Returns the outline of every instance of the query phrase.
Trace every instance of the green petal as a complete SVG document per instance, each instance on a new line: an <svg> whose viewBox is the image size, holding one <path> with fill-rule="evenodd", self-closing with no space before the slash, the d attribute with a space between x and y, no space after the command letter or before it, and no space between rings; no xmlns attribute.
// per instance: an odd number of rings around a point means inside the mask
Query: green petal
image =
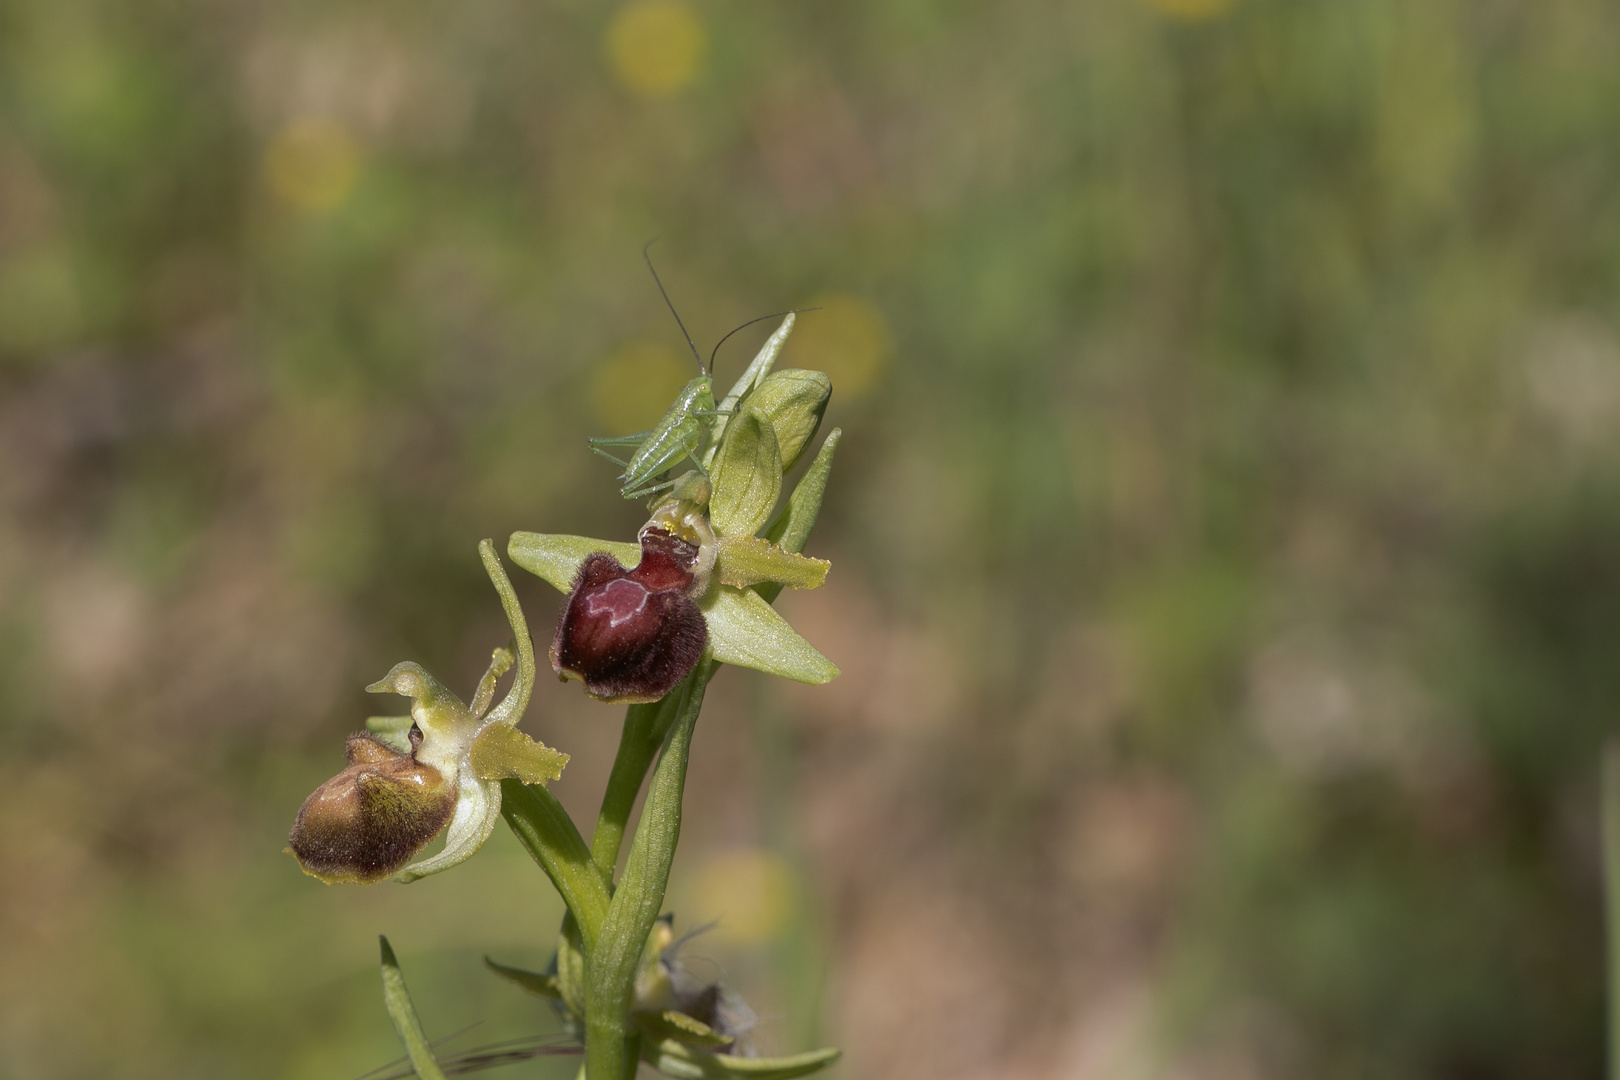
<svg viewBox="0 0 1620 1080"><path fill-rule="evenodd" d="M829 682L839 674L839 669L801 636L757 593L716 584L701 602L707 620L712 654L719 661L782 676L799 682L817 685Z"/></svg>
<svg viewBox="0 0 1620 1080"><path fill-rule="evenodd" d="M837 1061L841 1054L837 1048L826 1048L797 1055L773 1058L748 1058L725 1054L714 1054L692 1049L672 1038L654 1042L649 1039L644 1044L643 1057L657 1069L679 1080L718 1080L725 1077L734 1080L786 1080L815 1072Z"/></svg>
<svg viewBox="0 0 1620 1080"><path fill-rule="evenodd" d="M717 541L716 577L724 584L742 588L764 582L775 582L796 589L814 589L824 586L830 562L787 551L763 538L749 535L728 535Z"/></svg>
<svg viewBox="0 0 1620 1080"><path fill-rule="evenodd" d="M592 553L605 552L615 557L627 568L633 568L640 560L640 546L635 543L612 542L571 535L516 532L509 539L508 556L517 564L565 593L571 590L581 564Z"/></svg>
<svg viewBox="0 0 1620 1080"><path fill-rule="evenodd" d="M569 755L546 746L514 728L500 723L491 723L479 732L472 744L470 758L472 769L481 779L494 780L510 778L520 780L527 784L543 784L558 778L569 760Z"/></svg>

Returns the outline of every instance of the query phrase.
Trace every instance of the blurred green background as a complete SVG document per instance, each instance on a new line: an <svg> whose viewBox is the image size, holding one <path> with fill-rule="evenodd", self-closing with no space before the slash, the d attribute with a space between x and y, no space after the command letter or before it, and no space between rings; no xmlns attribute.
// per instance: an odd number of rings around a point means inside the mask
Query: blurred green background
<svg viewBox="0 0 1620 1080"><path fill-rule="evenodd" d="M341 764L342 736L391 705L359 688L409 658L466 692L507 630L474 546L521 528L628 538L640 519L583 439L646 427L692 369L639 255L645 240L700 344L755 315L812 302L784 362L829 370L845 440L812 553L834 560L829 588L781 604L845 675L814 691L728 670L700 724L672 905L683 927L722 921L687 952L753 1001L763 1051L844 1045L843 1078L1597 1078L1603 1053L1595 747L1620 713L1620 18L1611 0L527 0L247 0L0 0L0 1076L351 1078L399 1053L380 1003L374 934L391 936L432 1037L480 1023L452 1046L555 1030L545 1009L481 970L480 957L544 964L561 905L505 833L468 866L410 887L321 888L279 851L301 798ZM524 726L575 757L556 791L581 820L594 813L622 714L547 681ZM537 637L548 638L558 598L530 578L519 582ZM717 378L733 377L769 326L727 343ZM575 1060L550 1058L496 1075L572 1076Z"/></svg>

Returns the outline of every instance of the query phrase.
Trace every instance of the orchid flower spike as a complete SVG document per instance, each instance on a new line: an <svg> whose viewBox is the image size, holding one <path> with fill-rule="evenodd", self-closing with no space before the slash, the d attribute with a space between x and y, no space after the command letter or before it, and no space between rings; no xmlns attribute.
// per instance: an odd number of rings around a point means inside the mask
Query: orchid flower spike
<svg viewBox="0 0 1620 1080"><path fill-rule="evenodd" d="M507 551L512 560L568 595L549 655L554 669L564 679L581 679L588 694L608 703L650 702L663 697L705 656L818 686L837 676L838 668L800 635L770 605L781 588L819 588L825 581L830 564L800 553L818 513L840 432L833 430L784 505L779 508L784 472L798 460L819 425L831 384L822 372L771 369L793 323L790 315L723 400L692 470L672 480L632 544L574 536L521 532L512 534Z"/></svg>
<svg viewBox="0 0 1620 1080"><path fill-rule="evenodd" d="M465 704L418 664L403 661L366 690L375 693L395 693L412 699L411 715L368 720L368 731L350 736L345 747L349 766L314 791L300 808L288 844L304 871L326 883L373 883L391 876L405 883L449 868L469 858L487 841L500 815L502 778L542 784L559 776L569 756L535 741L514 728L529 700L535 677L534 649L516 596L490 541L483 540L479 551L514 631L517 672L507 696L491 710L496 683L515 663L512 650L497 648L470 704ZM447 843L437 855L406 865L446 827Z"/></svg>

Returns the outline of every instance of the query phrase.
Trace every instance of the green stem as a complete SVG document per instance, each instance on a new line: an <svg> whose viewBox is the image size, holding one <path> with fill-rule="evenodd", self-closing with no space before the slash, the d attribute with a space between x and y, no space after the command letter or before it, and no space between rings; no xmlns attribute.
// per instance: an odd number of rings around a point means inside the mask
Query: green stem
<svg viewBox="0 0 1620 1080"><path fill-rule="evenodd" d="M514 779L502 780L502 814L512 831L550 878L578 923L587 956L593 950L602 930L609 907L609 884L567 813L549 790L541 786L530 786Z"/></svg>
<svg viewBox="0 0 1620 1080"><path fill-rule="evenodd" d="M623 878L611 899L595 948L590 950L586 1004L586 1063L589 1080L628 1080L637 1065L626 1027L626 1017L646 940L661 909L680 831L683 793L691 740L707 684L719 664L707 659L694 672L652 773L645 805L631 845Z"/></svg>
<svg viewBox="0 0 1620 1080"><path fill-rule="evenodd" d="M632 809L643 782L672 719L692 685L690 676L662 699L654 703L633 705L628 708L621 740L604 796L591 843L591 852L598 866L611 880Z"/></svg>
<svg viewBox="0 0 1620 1080"><path fill-rule="evenodd" d="M1608 972L1609 1072L1610 1080L1620 1080L1620 737L1611 737L1605 745L1602 758L1601 801L1602 837L1605 876Z"/></svg>

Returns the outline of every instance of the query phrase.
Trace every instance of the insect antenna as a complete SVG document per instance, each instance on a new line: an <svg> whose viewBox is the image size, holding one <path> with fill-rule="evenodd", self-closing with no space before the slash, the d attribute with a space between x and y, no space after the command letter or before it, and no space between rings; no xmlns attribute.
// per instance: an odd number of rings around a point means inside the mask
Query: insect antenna
<svg viewBox="0 0 1620 1080"><path fill-rule="evenodd" d="M747 321L730 331L718 341L711 354L708 370L712 376L715 358L720 348L728 338L743 329L762 321L787 315L820 310L820 306L802 309L793 309L760 316Z"/></svg>
<svg viewBox="0 0 1620 1080"><path fill-rule="evenodd" d="M654 267L649 255L650 247L657 241L656 237L645 245L643 251L644 259L666 304L674 317L685 338L694 357L699 363L700 371L707 375L711 373L704 370L703 361L691 337L669 297Z"/></svg>

